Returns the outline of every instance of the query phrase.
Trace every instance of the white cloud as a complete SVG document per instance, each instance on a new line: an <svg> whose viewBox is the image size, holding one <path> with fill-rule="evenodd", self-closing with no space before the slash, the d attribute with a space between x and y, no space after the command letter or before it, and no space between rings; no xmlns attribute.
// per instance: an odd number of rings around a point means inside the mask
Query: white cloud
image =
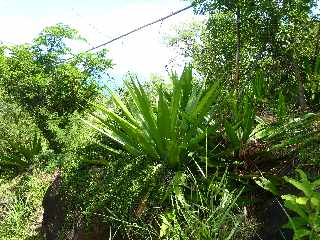
<svg viewBox="0 0 320 240"><path fill-rule="evenodd" d="M0 16L0 21L4 23L0 30L1 40L13 43L20 43L29 42L46 26L54 24L58 22L64 22L79 30L82 35L87 39L90 45L80 45L74 46L81 50L85 50L91 47L105 42L117 36L144 24L169 14L173 11L184 7L186 3L169 0L156 3L131 3L122 8L117 9L104 15L97 15L93 12L87 11L78 13L76 9L50 15L44 19L40 19L33 16ZM153 72L163 73L171 55L171 50L162 44L162 34L168 31L173 24L186 21L192 17L192 9L166 20L161 24L159 23L106 46L110 51L110 56L117 65L115 70L122 74L129 70L134 71L146 76Z"/></svg>

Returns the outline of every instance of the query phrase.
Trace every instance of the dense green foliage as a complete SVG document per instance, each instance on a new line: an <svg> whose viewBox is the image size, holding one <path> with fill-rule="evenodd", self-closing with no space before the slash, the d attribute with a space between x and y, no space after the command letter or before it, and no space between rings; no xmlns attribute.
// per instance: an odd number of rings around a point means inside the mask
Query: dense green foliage
<svg viewBox="0 0 320 240"><path fill-rule="evenodd" d="M263 98L272 99L281 91L291 103L296 103L303 107L307 106L313 109L319 109L319 30L319 19L315 12L317 1L252 1L240 0L236 1L214 0L196 0L195 5L195 11L200 14L206 14L208 19L203 25L194 24L179 30L178 35L169 40L169 44L179 48L191 58L195 67L205 78L221 80L226 78L231 87L240 84L242 88L253 87L256 78L261 75L265 92Z"/></svg>
<svg viewBox="0 0 320 240"><path fill-rule="evenodd" d="M40 133L35 124L30 116L15 104L10 104L1 100L0 105L1 108L0 113L0 169L4 166L10 166L14 167L23 168L29 166L34 156L40 153L42 149L42 141Z"/></svg>
<svg viewBox="0 0 320 240"><path fill-rule="evenodd" d="M241 190L238 194L235 190L231 192L227 189L227 174L225 173L221 179L214 178L210 181L208 186L204 189L199 184L196 179L192 179L192 174L177 174L174 178L171 185L173 194L171 197L171 202L174 208L162 215L162 223L160 229L160 237L167 239L227 239L249 237L244 234L244 230L250 227L244 225L244 215L233 211L237 200L241 194ZM189 185L194 187L191 191L192 193L186 199L183 188L189 180Z"/></svg>
<svg viewBox="0 0 320 240"><path fill-rule="evenodd" d="M42 214L42 201L45 193L49 185L51 184L54 165L51 164L51 167L44 167L44 161L38 161L37 167L25 172L18 176L14 176L2 175L0 179L0 198L1 202L0 207L0 239L6 240L31 239L37 240L42 239L39 229L41 228Z"/></svg>
<svg viewBox="0 0 320 240"><path fill-rule="evenodd" d="M21 45L10 47L2 46L0 53L0 84L5 98L18 104L26 110L33 117L36 124L48 142L51 148L57 151L61 150L61 145L56 138L56 133L50 127L50 120L59 118L59 128L64 128L68 122L68 117L75 112L81 112L89 107L87 102L94 99L99 95L99 86L96 80L101 76L102 72L111 67L112 65L110 60L106 58L106 51L104 50L97 53L89 53L74 55L69 47L66 46L66 40L81 40L77 31L63 24L58 25L46 28L33 42L31 45ZM72 59L68 60L71 55Z"/></svg>
<svg viewBox="0 0 320 240"><path fill-rule="evenodd" d="M296 188L303 192L304 196L296 196L289 194L281 196L285 201L284 205L290 210L299 215L296 217L289 218L289 223L286 225L290 228L294 230L294 239L303 239L307 237L311 239L316 239L320 234L320 193L316 191L320 185L320 180L319 178L311 182L309 181L307 176L302 170L298 169L297 171L301 177L300 181L287 177L285 177L285 180Z"/></svg>
<svg viewBox="0 0 320 240"><path fill-rule="evenodd" d="M129 95L125 100L126 104L117 96L112 91L111 93L114 104L120 109L124 117L122 117L114 111L99 105L97 107L102 113L93 115L103 124L94 126L104 134L116 141L132 154L137 155L145 154L152 159L159 159L165 165L173 167L183 164L182 162L186 157L187 153L197 148L199 143L205 138L207 134L217 129L212 119L205 119L209 113L213 112L217 103L220 90L219 84L215 84L208 88L194 86L192 82L192 69L189 67L184 70L180 80L176 74L172 74L172 89L168 89L163 85L159 85L157 90L155 103L147 94L139 82L137 83L133 80L127 83Z"/></svg>
<svg viewBox="0 0 320 240"><path fill-rule="evenodd" d="M319 238L319 208L320 126L320 62L319 19L314 10L316 1L218 0L195 0L194 13L206 15L206 21L185 26L169 39L169 45L178 47L183 55L192 60L180 75L171 72L168 81L156 78L143 84L130 73L122 89L103 91L99 80L112 65L106 50L74 54L66 42L83 40L76 30L62 24L45 28L30 45L0 46L0 239L41 239L44 232L40 231L42 206L47 207L46 199L57 195L63 206L63 214L58 231L59 239L69 239L72 233L86 239L247 239L272 239L286 235L286 239L306 239L315 240ZM281 206L286 219L278 225L292 229L287 233L280 229L269 229L261 212L275 202ZM294 178L294 168L299 168L300 180ZM287 183L302 191L303 195L290 188ZM52 188L58 193L52 195Z"/></svg>

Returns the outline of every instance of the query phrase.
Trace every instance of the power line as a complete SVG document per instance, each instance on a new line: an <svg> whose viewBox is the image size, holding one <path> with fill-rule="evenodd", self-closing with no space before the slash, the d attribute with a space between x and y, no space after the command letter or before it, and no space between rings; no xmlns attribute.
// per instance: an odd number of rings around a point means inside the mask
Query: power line
<svg viewBox="0 0 320 240"><path fill-rule="evenodd" d="M168 15L158 19L151 22L138 27L128 32L118 36L108 41L97 46L91 48L83 52L86 53L92 51L105 46L120 39L139 31L150 26L155 24L159 22L162 22L167 19L178 14L191 8L195 5L193 4L191 4L191 5L171 13ZM75 56L75 55L71 57L66 59L65 59L61 62L60 63L66 62L73 59Z"/></svg>
<svg viewBox="0 0 320 240"><path fill-rule="evenodd" d="M15 43L4 40L0 40L0 46L1 44L12 45L17 45Z"/></svg>
<svg viewBox="0 0 320 240"><path fill-rule="evenodd" d="M97 46L91 48L85 51L85 52L89 52L97 49L107 45L122 38L134 33L152 25L157 24L155 23L161 22L169 18L193 7L193 4L191 4L191 5L177 11L173 12L170 14L166 16L149 23L146 24L136 28L126 33L112 39L108 41Z"/></svg>
<svg viewBox="0 0 320 240"><path fill-rule="evenodd" d="M195 5L193 4L191 4L191 5L171 13L170 14L166 16L153 21L149 23L143 25L132 30L128 32L118 36L104 43L97 46L91 48L83 52L86 53L92 51L105 46L120 39L139 31L145 28L155 24L159 22L162 22L167 19L178 14L191 8ZM69 61L76 57L76 55L73 55L72 57L62 60L59 64L64 63Z"/></svg>
<svg viewBox="0 0 320 240"><path fill-rule="evenodd" d="M102 36L103 36L110 39L112 37L110 36L105 34L100 31L99 29L89 22L87 22L87 25L93 29L95 31ZM78 12L77 12L75 8L72 8L72 10L75 14L75 15L81 19L85 18Z"/></svg>

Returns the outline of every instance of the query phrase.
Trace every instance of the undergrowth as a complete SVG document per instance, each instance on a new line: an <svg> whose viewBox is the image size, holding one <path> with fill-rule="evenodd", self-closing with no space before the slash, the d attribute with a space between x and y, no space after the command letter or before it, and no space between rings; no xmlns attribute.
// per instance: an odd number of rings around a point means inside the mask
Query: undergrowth
<svg viewBox="0 0 320 240"><path fill-rule="evenodd" d="M42 214L43 214L42 201L45 193L49 185L51 184L53 172L55 168L53 164L45 167L40 165L38 167L34 167L18 175L14 172L9 172L6 174L2 173L0 180L0 240L41 240L42 238L41 232Z"/></svg>

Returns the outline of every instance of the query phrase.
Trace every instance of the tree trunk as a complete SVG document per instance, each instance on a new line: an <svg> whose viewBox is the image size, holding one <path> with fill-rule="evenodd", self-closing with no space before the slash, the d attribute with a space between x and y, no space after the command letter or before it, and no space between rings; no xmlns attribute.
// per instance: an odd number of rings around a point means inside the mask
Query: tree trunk
<svg viewBox="0 0 320 240"><path fill-rule="evenodd" d="M241 42L240 27L241 27L240 22L240 17L241 17L240 13L240 9L239 5L237 5L236 10L236 67L235 80L234 80L236 85L238 85L240 81L240 51L241 45L240 40Z"/></svg>
<svg viewBox="0 0 320 240"><path fill-rule="evenodd" d="M304 110L306 106L305 95L305 91L303 78L301 77L301 73L300 75L299 86L299 90L298 99L299 105L303 111L303 108Z"/></svg>
<svg viewBox="0 0 320 240"><path fill-rule="evenodd" d="M319 54L320 46L320 23L318 23L317 28L317 33L315 37L315 46L314 50L311 65L312 63L312 71L313 71L317 70L315 69L317 62L317 58Z"/></svg>
<svg viewBox="0 0 320 240"><path fill-rule="evenodd" d="M301 109L304 110L306 106L305 95L304 79L303 74L302 74L299 66L298 65L294 55L293 60L294 58L293 65L295 77L299 84L298 93L298 103Z"/></svg>
<svg viewBox="0 0 320 240"><path fill-rule="evenodd" d="M63 147L62 143L59 142L55 133L49 128L48 119L49 121L48 117L43 114L38 113L38 114L35 115L36 124L42 133L45 139L48 141L50 150L51 149L54 150L55 153L61 153Z"/></svg>

